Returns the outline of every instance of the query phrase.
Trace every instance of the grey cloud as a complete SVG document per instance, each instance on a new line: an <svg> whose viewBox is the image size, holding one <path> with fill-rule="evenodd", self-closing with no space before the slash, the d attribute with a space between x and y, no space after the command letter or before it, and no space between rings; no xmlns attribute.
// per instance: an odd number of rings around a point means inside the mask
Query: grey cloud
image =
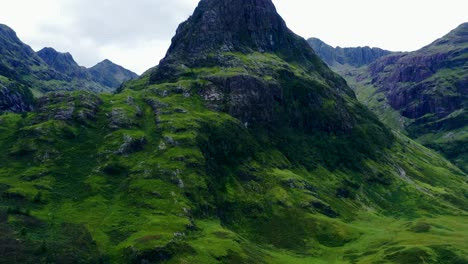
<svg viewBox="0 0 468 264"><path fill-rule="evenodd" d="M59 8L61 18L45 19L35 26L38 28L38 42L33 44L38 50L45 45L53 47L61 51L70 52L76 59L78 63L89 67L106 58L136 71L141 72L157 64L167 47L158 43L168 43L174 34L178 24L186 20L193 11L199 0L64 0L55 0ZM154 42L155 47L151 48Z"/></svg>
<svg viewBox="0 0 468 264"><path fill-rule="evenodd" d="M120 46L134 46L135 43L152 40L162 40L169 39L173 35L178 24L187 18L191 13L198 0L116 0L66 0L63 7L66 15L71 21L73 30L77 34L81 36L103 45L112 44L116 44Z"/></svg>

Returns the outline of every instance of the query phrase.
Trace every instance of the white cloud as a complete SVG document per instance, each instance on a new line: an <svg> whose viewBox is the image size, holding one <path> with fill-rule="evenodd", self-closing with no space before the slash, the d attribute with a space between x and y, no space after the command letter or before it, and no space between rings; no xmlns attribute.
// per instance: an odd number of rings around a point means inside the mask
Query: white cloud
<svg viewBox="0 0 468 264"><path fill-rule="evenodd" d="M409 51L418 49L441 37L462 23L468 21L468 1L464 0L355 0L337 0L315 1L293 0L273 0L276 4L279 11L290 27L297 33L305 37L317 37L334 46L373 46L398 51Z"/></svg>
<svg viewBox="0 0 468 264"><path fill-rule="evenodd" d="M157 64L164 55L179 23L183 22L192 12L199 0L40 0L2 0L0 11L0 22L8 25L14 29L22 40L37 50L45 46L53 47L60 51L67 51L73 54L78 63L87 66L91 66L106 58L139 73ZM375 46L392 50L415 50L442 36L463 22L468 22L468 2L464 0L391 0L328 0L324 1L308 0L273 0L281 14L293 31L305 37L318 37L332 45L349 46Z"/></svg>

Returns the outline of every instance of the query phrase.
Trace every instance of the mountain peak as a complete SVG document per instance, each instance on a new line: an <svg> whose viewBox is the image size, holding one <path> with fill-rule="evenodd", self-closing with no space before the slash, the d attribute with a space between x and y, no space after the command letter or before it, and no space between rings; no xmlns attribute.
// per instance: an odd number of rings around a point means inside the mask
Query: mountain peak
<svg viewBox="0 0 468 264"><path fill-rule="evenodd" d="M105 59L101 62L99 63L106 64L115 64L113 62L108 59Z"/></svg>
<svg viewBox="0 0 468 264"><path fill-rule="evenodd" d="M176 64L182 64L189 67L205 63L208 56L212 63L218 65L223 65L224 61L215 55L230 52L237 52L246 54L254 52L265 53L273 53L279 56L287 62L297 62L315 68L321 64L320 60L314 53L305 40L292 32L278 13L271 0L202 0L199 4L190 18L179 26L166 56L159 65L159 69L152 79L161 79L158 73L166 75L175 69L168 69L171 64L177 68Z"/></svg>
<svg viewBox="0 0 468 264"><path fill-rule="evenodd" d="M93 78L99 82L107 86L117 88L124 82L138 77L137 74L119 65L114 63L108 59L105 59L89 69L89 71Z"/></svg>
<svg viewBox="0 0 468 264"><path fill-rule="evenodd" d="M226 1L212 0L201 0L194 13L186 22L180 25L174 38L169 53L174 52L184 52L197 53L221 49L227 51L246 51L250 50L261 51L273 51L279 49L285 40L281 38L288 30L284 21L278 14L271 0L230 0Z"/></svg>
<svg viewBox="0 0 468 264"><path fill-rule="evenodd" d="M48 65L54 68L60 72L64 70L64 68L68 68L72 67L75 68L80 67L76 62L71 54L67 52L66 53L62 53L57 51L53 48L49 47L46 47L37 52L38 56L42 58Z"/></svg>

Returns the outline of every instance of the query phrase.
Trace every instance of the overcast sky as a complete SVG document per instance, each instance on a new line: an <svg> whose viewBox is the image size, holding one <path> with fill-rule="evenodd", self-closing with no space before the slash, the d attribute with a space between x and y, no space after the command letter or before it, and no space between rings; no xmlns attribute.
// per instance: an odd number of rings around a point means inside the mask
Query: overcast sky
<svg viewBox="0 0 468 264"><path fill-rule="evenodd" d="M13 28L22 40L36 50L46 47L53 47L61 52L69 51L80 65L91 66L107 58L140 74L149 68L156 65L164 55L179 23L185 20L193 11L199 0L8 0L1 0L0 22ZM416 50L442 36L463 22L468 22L468 0L463 0L273 0L279 12L293 31L306 38L317 37L334 46L373 46L396 51L409 51Z"/></svg>

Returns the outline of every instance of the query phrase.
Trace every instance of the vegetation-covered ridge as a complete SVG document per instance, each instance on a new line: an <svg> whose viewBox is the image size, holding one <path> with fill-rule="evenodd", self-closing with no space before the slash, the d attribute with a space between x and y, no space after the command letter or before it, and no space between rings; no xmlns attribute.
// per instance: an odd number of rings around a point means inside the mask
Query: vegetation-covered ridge
<svg viewBox="0 0 468 264"><path fill-rule="evenodd" d="M225 1L203 0L190 20L181 25L165 60L138 79L125 83L115 95L80 92L51 93L41 98L35 111L27 114L3 114L0 121L0 176L0 251L5 262L84 263L379 263L463 263L467 261L467 230L468 190L465 174L439 155L400 134L391 132L369 111L359 103L343 79L329 70L312 51L304 41L289 31L269 0L243 0ZM242 25L249 25L252 34L246 36ZM240 28L227 27L238 20ZM203 28L216 33L204 35Z"/></svg>

